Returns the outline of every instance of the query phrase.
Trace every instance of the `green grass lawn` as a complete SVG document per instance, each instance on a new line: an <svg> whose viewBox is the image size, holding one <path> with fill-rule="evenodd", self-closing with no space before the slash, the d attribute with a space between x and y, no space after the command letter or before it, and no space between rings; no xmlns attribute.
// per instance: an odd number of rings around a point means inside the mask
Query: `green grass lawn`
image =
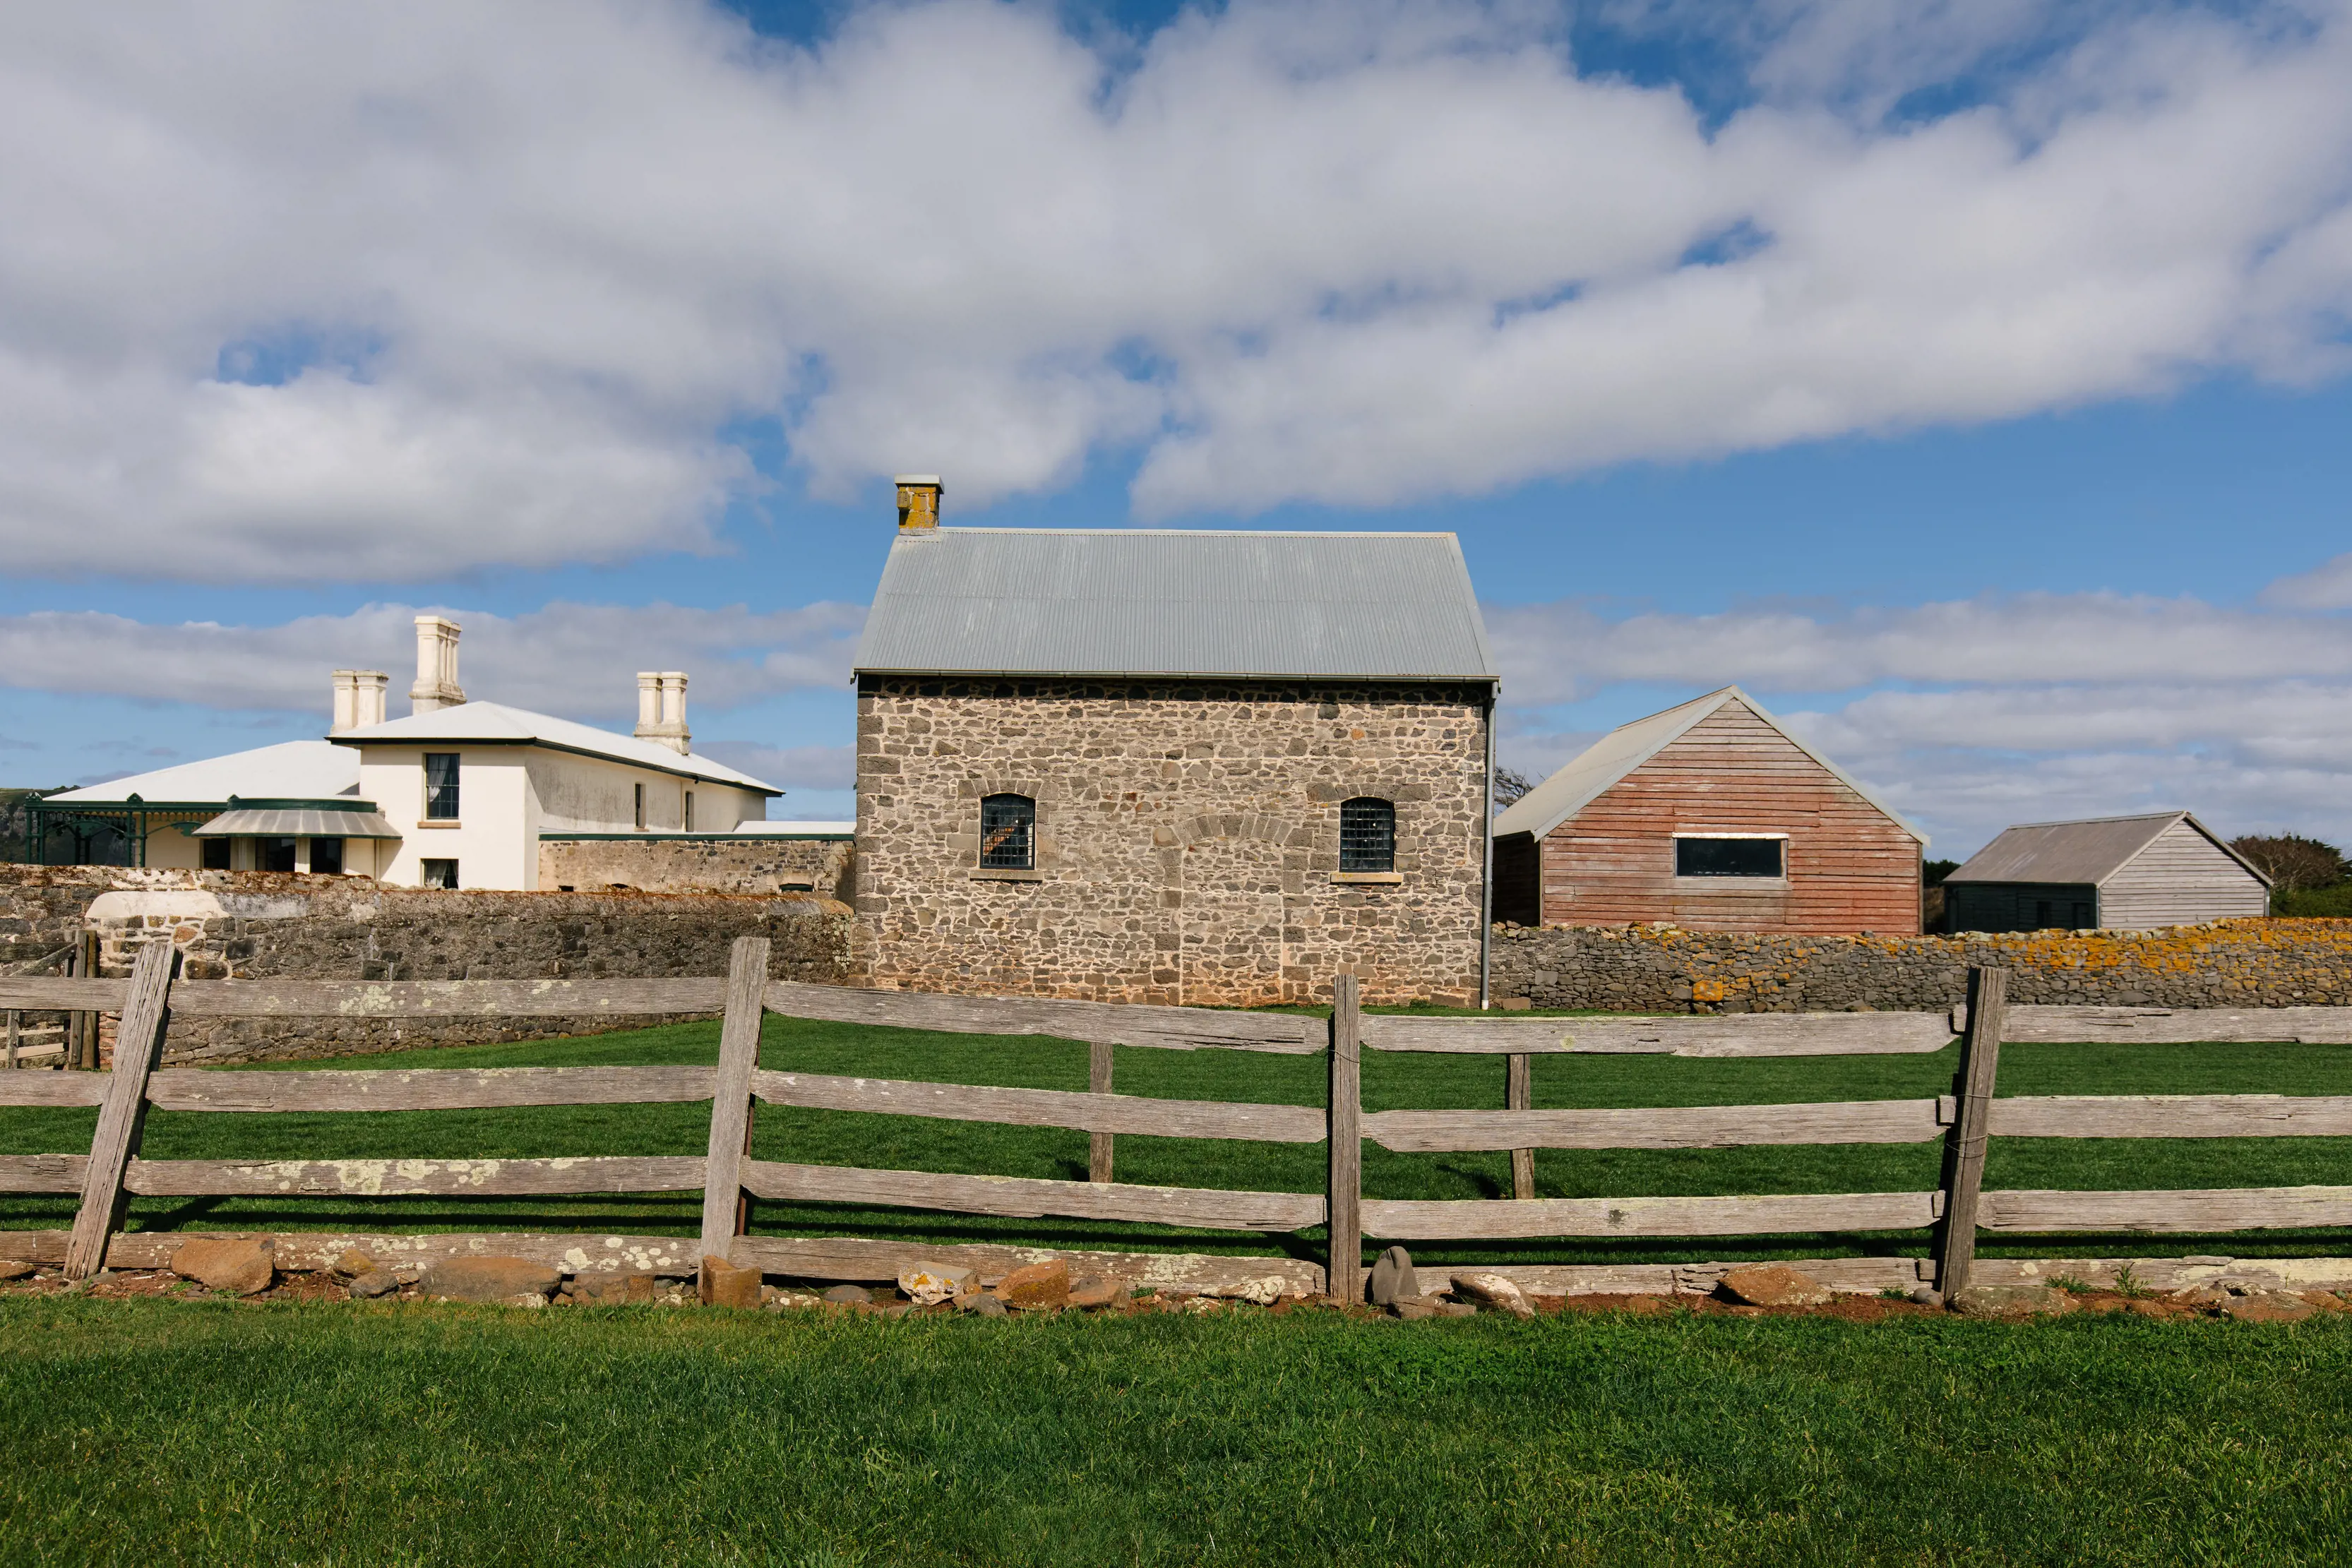
<svg viewBox="0 0 2352 1568"><path fill-rule="evenodd" d="M2119 1317L2021 1325L1911 1317L1864 1326L1821 1319L1574 1317L1402 1323L1253 1312L1208 1317L876 1320L632 1309L553 1311L16 1299L0 1301L0 1538L10 1563L563 1564L1246 1563L2341 1563L2352 1547L2352 1320L2278 1328Z"/></svg>
<svg viewBox="0 0 2352 1568"><path fill-rule="evenodd" d="M509 1157L703 1152L708 1106L683 1104L359 1114L151 1114L143 1151L151 1158ZM1733 1061L1594 1056L1538 1058L1535 1102L1546 1107L1673 1105L1918 1097L1948 1091L1957 1048L1936 1054ZM1941 1145L1673 1151L1543 1151L1536 1156L1539 1192L1562 1197L1915 1190L1935 1186ZM133 1203L134 1228L587 1230L690 1235L698 1226L698 1198L676 1195L565 1199L153 1199ZM2352 1184L2352 1138L2221 1140L1995 1140L1988 1186L2084 1189ZM2192 1092L2352 1093L2352 1047L2308 1045L2008 1045L2000 1080L2003 1094ZM1083 1133L762 1106L753 1152L762 1159L1066 1178L1086 1175ZM1051 1040L934 1034L770 1017L762 1040L764 1065L812 1071L1073 1090L1086 1087L1086 1048ZM1320 1254L1314 1238L1273 1238L1055 1219L1013 1220L764 1203L754 1207L755 1232L1163 1249ZM1119 1049L1116 1084L1125 1093L1319 1105L1326 1071L1319 1058ZM1416 1249L1431 1261L1617 1261L1922 1252L1923 1232L1873 1236L1563 1242ZM1121 1136L1117 1174L1128 1182L1319 1192L1323 1147ZM582 1039L446 1049L299 1065L364 1068L715 1062L718 1025L702 1022ZM1501 1106L1501 1059L1368 1053L1364 1096L1370 1108ZM2221 1237L2080 1237L1986 1241L1986 1255L2335 1253L2344 1233L2276 1232ZM1507 1192L1507 1155L1400 1155L1366 1145L1365 1191L1378 1197L1469 1198ZM77 1152L87 1147L95 1112L0 1109L0 1153ZM70 1198L0 1197L0 1226L68 1225Z"/></svg>

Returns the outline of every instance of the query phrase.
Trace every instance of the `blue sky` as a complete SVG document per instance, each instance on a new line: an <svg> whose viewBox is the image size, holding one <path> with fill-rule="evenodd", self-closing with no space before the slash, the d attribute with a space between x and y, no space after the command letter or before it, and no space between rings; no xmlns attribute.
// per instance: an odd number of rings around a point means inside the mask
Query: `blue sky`
<svg viewBox="0 0 2352 1568"><path fill-rule="evenodd" d="M688 669L697 742L790 789L776 815L847 815L847 651L890 536L889 472L943 471L950 523L1454 529L1461 535L1507 672L1505 759L1540 773L1608 726L1737 680L1962 853L2007 821L2185 804L2226 831L2290 828L2352 838L2351 386L2344 376L2352 300L2352 23L2340 5L2085 5L2053 24L2031 5L1629 1L1585 5L860 6L418 8L403 16L233 4L178 66L115 26L67 16L0 20L0 145L49 149L45 164L1 158L0 298L0 781L78 782L320 731L332 666L409 667L408 616L430 607L464 621L470 692L625 727L639 666Z"/></svg>

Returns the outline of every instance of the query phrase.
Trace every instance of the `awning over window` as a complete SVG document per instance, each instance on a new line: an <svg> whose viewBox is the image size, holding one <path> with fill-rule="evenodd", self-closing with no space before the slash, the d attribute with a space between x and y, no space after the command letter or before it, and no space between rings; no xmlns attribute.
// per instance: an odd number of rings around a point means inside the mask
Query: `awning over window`
<svg viewBox="0 0 2352 1568"><path fill-rule="evenodd" d="M404 836L380 812L329 809L272 809L241 808L231 810L190 831L194 836L211 837L236 836L344 838L397 840Z"/></svg>

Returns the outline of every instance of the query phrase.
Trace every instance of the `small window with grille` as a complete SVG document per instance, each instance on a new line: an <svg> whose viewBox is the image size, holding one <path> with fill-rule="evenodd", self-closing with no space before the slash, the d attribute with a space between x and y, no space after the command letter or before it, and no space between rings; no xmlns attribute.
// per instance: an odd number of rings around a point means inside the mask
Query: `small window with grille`
<svg viewBox="0 0 2352 1568"><path fill-rule="evenodd" d="M981 803L981 868L995 870L1030 870L1034 868L1035 802L1030 798L1010 794L987 796Z"/></svg>
<svg viewBox="0 0 2352 1568"><path fill-rule="evenodd" d="M1374 798L1355 798L1341 803L1339 870L1344 873L1391 873L1394 872L1395 811L1391 801Z"/></svg>
<svg viewBox="0 0 2352 1568"><path fill-rule="evenodd" d="M426 821L460 821L459 800L459 755L425 753L424 757Z"/></svg>

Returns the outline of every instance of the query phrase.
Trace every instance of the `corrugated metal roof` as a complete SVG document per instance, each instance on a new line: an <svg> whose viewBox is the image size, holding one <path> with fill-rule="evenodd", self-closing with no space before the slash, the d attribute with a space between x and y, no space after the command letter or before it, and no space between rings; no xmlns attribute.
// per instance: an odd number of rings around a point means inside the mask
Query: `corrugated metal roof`
<svg viewBox="0 0 2352 1568"><path fill-rule="evenodd" d="M348 747L373 745L452 743L536 744L601 757L669 774L732 785L774 796L785 792L700 754L681 754L651 741L614 734L572 721L490 702L467 702L372 726L339 732L331 738L335 746Z"/></svg>
<svg viewBox="0 0 2352 1568"><path fill-rule="evenodd" d="M357 755L321 739L287 742L159 769L51 796L47 801L57 804L121 802L135 792L145 801L225 803L232 797L264 799L327 799L358 792L360 766Z"/></svg>
<svg viewBox="0 0 2352 1568"><path fill-rule="evenodd" d="M1439 677L1491 679L1495 672L1469 574L1452 533L1330 533L1119 529L921 528L895 539L855 662L859 672L1118 675Z"/></svg>
<svg viewBox="0 0 2352 1568"><path fill-rule="evenodd" d="M2184 810L2147 814L2011 826L1946 878L1946 883L2102 883L2175 823L2183 821L2268 884L2268 878Z"/></svg>
<svg viewBox="0 0 2352 1568"><path fill-rule="evenodd" d="M192 830L192 837L256 836L330 837L399 840L403 835L383 816L374 810L361 812L336 810L236 809L224 813Z"/></svg>
<svg viewBox="0 0 2352 1568"><path fill-rule="evenodd" d="M1874 792L1790 731L1758 702L1734 685L1625 725L1609 733L1502 812L1493 827L1496 838L1524 832L1540 840L1731 700L1737 700L1926 847L1929 839Z"/></svg>

